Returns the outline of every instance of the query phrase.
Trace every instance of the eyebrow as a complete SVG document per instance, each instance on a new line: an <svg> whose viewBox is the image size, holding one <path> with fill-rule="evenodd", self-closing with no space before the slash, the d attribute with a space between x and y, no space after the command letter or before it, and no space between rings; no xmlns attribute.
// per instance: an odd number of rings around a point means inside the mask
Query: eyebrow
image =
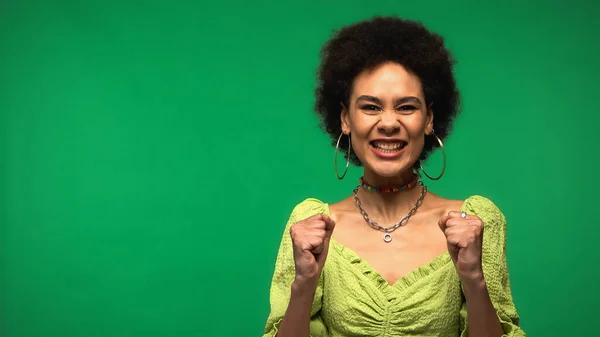
<svg viewBox="0 0 600 337"><path fill-rule="evenodd" d="M421 100L417 97L413 96L404 96L406 97L402 97L395 100L394 105L397 105L410 102L417 104L421 104ZM367 95L362 95L358 97L356 101L364 100L372 102L383 106L383 102L378 98L373 96Z"/></svg>

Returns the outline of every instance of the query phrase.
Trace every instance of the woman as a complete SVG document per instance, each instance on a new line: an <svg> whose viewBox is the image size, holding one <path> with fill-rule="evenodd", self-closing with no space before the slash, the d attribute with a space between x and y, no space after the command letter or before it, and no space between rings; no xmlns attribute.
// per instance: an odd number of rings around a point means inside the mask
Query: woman
<svg viewBox="0 0 600 337"><path fill-rule="evenodd" d="M270 292L271 309L264 336L524 336L511 295L505 253L505 217L492 201L482 196L472 196L464 200L450 200L429 192L421 179L421 174L433 179L442 177L424 171L421 164L436 146L442 148L458 110L459 97L453 74L453 61L440 36L429 31L419 23L392 17L378 17L342 28L322 49L315 105L324 129L331 135L337 154L343 152L348 163L364 166L364 174L358 187L345 199L332 205L310 197L297 205L290 216L279 250ZM337 172L338 178L343 178L346 172Z"/></svg>

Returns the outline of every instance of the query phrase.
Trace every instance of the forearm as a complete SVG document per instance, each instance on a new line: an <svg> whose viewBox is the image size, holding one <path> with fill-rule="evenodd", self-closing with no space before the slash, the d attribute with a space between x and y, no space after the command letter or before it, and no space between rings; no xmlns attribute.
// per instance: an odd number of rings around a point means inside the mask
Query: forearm
<svg viewBox="0 0 600 337"><path fill-rule="evenodd" d="M279 337L309 337L310 333L310 324L312 304L314 299L318 280L300 280L296 279L291 286L291 295L287 310L283 318L276 336Z"/></svg>
<svg viewBox="0 0 600 337"><path fill-rule="evenodd" d="M485 280L483 276L463 283L466 300L468 327L469 336L476 337L501 337L504 333L496 312L489 295Z"/></svg>

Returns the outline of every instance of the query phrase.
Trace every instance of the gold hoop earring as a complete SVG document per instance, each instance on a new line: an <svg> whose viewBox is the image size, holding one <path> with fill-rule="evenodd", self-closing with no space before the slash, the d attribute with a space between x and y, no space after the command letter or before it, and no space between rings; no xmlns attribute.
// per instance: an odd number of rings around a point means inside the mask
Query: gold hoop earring
<svg viewBox="0 0 600 337"><path fill-rule="evenodd" d="M427 174L423 168L422 164L420 162L419 167L419 168L429 179L434 180L438 180L444 175L446 167L447 162L446 159L446 154L445 152L443 143L441 139L436 135L435 134L433 130L432 131L431 135L433 135L436 139L442 151L443 157L443 167L442 171L439 176L435 177L432 177Z"/></svg>
<svg viewBox="0 0 600 337"><path fill-rule="evenodd" d="M345 169L343 175L340 176L338 172L337 165L337 160L339 149L339 144L342 137L346 133L342 132L338 138L334 154L334 169L336 176L339 180L342 180L345 176L348 170L350 160L349 160L351 145L350 135L348 133L348 143L349 141L348 147L347 156L347 161Z"/></svg>

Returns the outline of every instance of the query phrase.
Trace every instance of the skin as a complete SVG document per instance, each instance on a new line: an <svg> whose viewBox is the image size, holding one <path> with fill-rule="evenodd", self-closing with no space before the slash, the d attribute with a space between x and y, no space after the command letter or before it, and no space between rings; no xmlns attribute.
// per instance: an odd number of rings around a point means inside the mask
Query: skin
<svg viewBox="0 0 600 337"><path fill-rule="evenodd" d="M482 267L481 257L483 226L482 220L473 214L462 219L460 211L463 201L446 199L428 192L420 208L406 225L393 232L393 242L383 243L383 232L373 230L365 221L356 207L352 196L330 206L330 215L317 215L301 221L292 226L290 232L294 248L296 276L291 288L291 299L278 333L278 337L309 336L310 311L319 278L326 260L331 238L356 252L391 285L413 270L448 251L465 290L470 336L501 336L503 332L488 294ZM377 187L400 185L409 181L413 175L413 166L422 151L425 137L432 133L434 111L425 99L419 78L397 63L385 63L373 69L364 71L356 77L347 106L342 103L340 116L343 133L350 134L353 149L363 164L365 181ZM374 193L362 188L357 192L369 217L385 227L390 226L406 215L414 205L421 191L419 186L411 189L395 193ZM405 143L403 153L393 158L385 158L373 151L372 140L394 139Z"/></svg>

